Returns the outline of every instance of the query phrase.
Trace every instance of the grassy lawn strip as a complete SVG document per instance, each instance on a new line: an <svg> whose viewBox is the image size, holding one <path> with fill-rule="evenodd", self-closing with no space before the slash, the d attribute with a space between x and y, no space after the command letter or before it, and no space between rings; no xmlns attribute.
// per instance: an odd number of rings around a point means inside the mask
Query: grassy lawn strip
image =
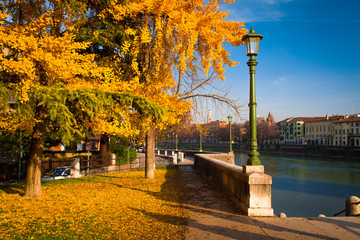
<svg viewBox="0 0 360 240"><path fill-rule="evenodd" d="M156 169L156 180L144 179L144 171L133 171L86 177L81 178L46 182L42 185L43 197L36 199L23 197L24 185L18 184L0 187L0 239L130 239L184 239L186 227L186 218L181 207L181 191L177 177L177 169Z"/></svg>

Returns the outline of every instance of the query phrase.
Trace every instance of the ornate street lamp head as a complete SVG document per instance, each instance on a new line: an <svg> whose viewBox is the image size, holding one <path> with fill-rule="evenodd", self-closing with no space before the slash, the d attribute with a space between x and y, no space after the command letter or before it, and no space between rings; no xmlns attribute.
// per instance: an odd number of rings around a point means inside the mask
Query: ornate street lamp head
<svg viewBox="0 0 360 240"><path fill-rule="evenodd" d="M230 114L228 117L229 124L230 123L232 122L232 118L233 118Z"/></svg>
<svg viewBox="0 0 360 240"><path fill-rule="evenodd" d="M263 37L262 35L255 33L254 29L251 26L251 29L248 34L244 35L242 39L245 43L246 47L246 52L247 56L251 56L251 55L255 56L258 55L260 41Z"/></svg>

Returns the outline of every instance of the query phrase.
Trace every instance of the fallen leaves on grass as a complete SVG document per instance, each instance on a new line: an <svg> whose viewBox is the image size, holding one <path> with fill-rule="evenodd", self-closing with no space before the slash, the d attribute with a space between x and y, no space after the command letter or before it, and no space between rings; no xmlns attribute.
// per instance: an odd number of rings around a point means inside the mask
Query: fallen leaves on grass
<svg viewBox="0 0 360 240"><path fill-rule="evenodd" d="M43 183L43 197L36 199L23 197L23 185L13 185L9 187L0 188L0 239L129 239L184 239L186 220L181 207L180 192L176 181L177 171L173 170L156 170L156 179L145 179L143 171L136 171L115 173L104 175L57 181Z"/></svg>

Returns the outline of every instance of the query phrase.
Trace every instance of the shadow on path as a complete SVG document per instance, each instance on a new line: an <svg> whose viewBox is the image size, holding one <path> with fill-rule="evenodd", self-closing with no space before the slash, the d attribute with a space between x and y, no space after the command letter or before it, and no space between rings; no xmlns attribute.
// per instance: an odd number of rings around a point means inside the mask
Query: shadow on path
<svg viewBox="0 0 360 240"><path fill-rule="evenodd" d="M289 218L283 219L276 217L265 217L251 218L241 214L230 202L219 188L207 180L194 170L193 166L179 166L179 180L182 184L184 203L183 205L186 210L186 215L188 218L188 232L185 239L349 239L348 236L357 237L357 233L345 236L338 233L339 237L332 236L332 233L327 231L328 227L338 229L337 224L323 226L317 225L307 219L299 218ZM354 228L359 227L358 223L347 223L349 228ZM332 220L328 219L327 221L341 221L339 220Z"/></svg>

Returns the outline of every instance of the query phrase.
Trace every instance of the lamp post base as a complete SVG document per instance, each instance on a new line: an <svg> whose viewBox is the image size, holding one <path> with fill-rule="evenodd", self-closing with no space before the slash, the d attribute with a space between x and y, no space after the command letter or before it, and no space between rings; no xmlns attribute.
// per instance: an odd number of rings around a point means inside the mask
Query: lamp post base
<svg viewBox="0 0 360 240"><path fill-rule="evenodd" d="M262 165L255 165L257 166L251 165L243 165L243 172L244 174L257 173L264 173L264 166Z"/></svg>

